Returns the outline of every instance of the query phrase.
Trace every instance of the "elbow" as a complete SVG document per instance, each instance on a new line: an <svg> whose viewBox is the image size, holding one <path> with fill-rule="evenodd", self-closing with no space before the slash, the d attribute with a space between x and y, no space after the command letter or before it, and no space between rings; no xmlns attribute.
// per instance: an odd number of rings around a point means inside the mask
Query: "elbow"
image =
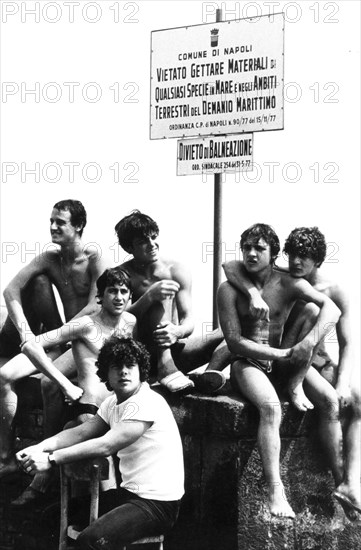
<svg viewBox="0 0 361 550"><path fill-rule="evenodd" d="M101 442L97 447L98 452L97 453L98 456L107 457L112 455L116 453L118 449L115 446L108 442Z"/></svg>
<svg viewBox="0 0 361 550"><path fill-rule="evenodd" d="M9 290L9 286L8 286L4 289L3 294L3 296L5 300L6 303L8 303L10 299L11 293L10 288Z"/></svg>
<svg viewBox="0 0 361 550"><path fill-rule="evenodd" d="M342 313L340 309L332 302L331 304L332 312L332 316L336 324L338 322L340 318Z"/></svg>

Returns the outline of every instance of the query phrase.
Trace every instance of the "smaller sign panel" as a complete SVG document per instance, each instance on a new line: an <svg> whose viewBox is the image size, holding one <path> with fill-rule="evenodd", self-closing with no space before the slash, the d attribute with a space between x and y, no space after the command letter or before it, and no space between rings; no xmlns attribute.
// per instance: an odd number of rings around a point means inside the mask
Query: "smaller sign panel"
<svg viewBox="0 0 361 550"><path fill-rule="evenodd" d="M226 172L230 173L248 171L253 170L253 133L245 134L222 136L209 136L202 138L178 140L177 167L177 175L200 175L203 173L219 173Z"/></svg>

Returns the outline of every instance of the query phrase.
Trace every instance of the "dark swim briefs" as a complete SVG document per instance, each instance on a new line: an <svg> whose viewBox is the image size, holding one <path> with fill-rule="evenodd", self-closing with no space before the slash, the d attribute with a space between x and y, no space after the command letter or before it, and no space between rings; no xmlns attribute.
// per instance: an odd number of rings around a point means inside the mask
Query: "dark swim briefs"
<svg viewBox="0 0 361 550"><path fill-rule="evenodd" d="M266 374L270 374L272 371L272 361L266 360L258 360L245 357L241 356L233 356L231 362L231 367L232 369L234 363L239 360L257 368Z"/></svg>

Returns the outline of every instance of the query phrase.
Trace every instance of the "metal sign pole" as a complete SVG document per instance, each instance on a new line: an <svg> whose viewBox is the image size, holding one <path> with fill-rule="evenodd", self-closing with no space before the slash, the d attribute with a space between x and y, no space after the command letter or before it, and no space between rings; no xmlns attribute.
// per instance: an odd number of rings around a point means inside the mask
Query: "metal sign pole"
<svg viewBox="0 0 361 550"><path fill-rule="evenodd" d="M213 249L214 256L213 257L213 329L218 328L219 324L217 302L217 291L220 284L221 278L222 248L222 174L217 172L214 176L214 226ZM216 9L216 22L222 21L222 9Z"/></svg>

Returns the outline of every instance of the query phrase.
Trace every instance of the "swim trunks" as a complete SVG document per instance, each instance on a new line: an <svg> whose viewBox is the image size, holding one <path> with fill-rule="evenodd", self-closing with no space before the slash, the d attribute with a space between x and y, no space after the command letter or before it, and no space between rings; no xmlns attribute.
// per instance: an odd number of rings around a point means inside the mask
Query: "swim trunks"
<svg viewBox="0 0 361 550"><path fill-rule="evenodd" d="M248 364L257 368L263 372L269 375L272 371L272 361L266 360L258 360L240 356L234 356L231 361L231 368L232 368L235 361L241 360L244 362L248 363Z"/></svg>

